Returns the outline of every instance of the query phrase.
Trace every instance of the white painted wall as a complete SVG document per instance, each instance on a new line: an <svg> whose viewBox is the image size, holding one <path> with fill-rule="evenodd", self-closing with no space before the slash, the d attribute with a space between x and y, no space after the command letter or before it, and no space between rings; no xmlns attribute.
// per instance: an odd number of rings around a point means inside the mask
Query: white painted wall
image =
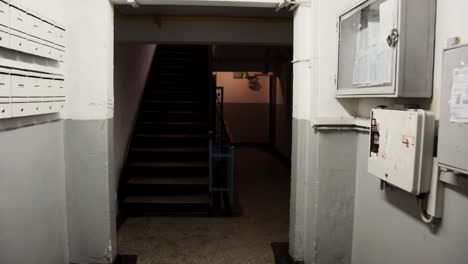
<svg viewBox="0 0 468 264"><path fill-rule="evenodd" d="M233 77L233 72L217 72L216 77L217 82L217 86L224 87L224 103L269 103L269 75L258 72L249 72L249 76L260 75L257 77L258 83L254 88L249 88L249 80L245 78L237 79Z"/></svg>
<svg viewBox="0 0 468 264"><path fill-rule="evenodd" d="M114 69L113 65L114 53L114 35L113 7L108 0L81 0L79 1L66 1L65 8L65 19L64 24L67 30L67 42L66 73L69 105L66 117L64 134L65 142L65 162L67 189L67 203L69 243L70 247L70 261L79 263L88 262L92 259L111 260L117 255L116 228L115 224L116 214L116 184L114 163L112 119L114 109Z"/></svg>
<svg viewBox="0 0 468 264"><path fill-rule="evenodd" d="M308 51L316 50L318 63L317 68L318 73L314 73L312 68L311 75L316 77L317 86L317 96L313 96L311 100L319 103L315 107L317 111L316 117L368 117L371 108L381 104L396 104L404 102L410 102L417 103L437 113L438 112L439 96L441 81L442 50L445 48L448 38L454 36L461 36L463 41L468 41L467 31L463 27L466 18L458 16L452 11L466 10L468 4L464 1L460 0L439 1L438 5L436 45L434 80L434 95L432 100L390 99L335 99L335 92L336 86L334 80L336 74L337 62L338 34L336 30L336 24L338 15L344 10L360 2L359 0L338 0L331 2L320 2L317 6L317 16L318 34L315 42L318 46L316 47L309 45ZM305 38L310 35L314 27L313 25L308 27L300 26L295 28L298 37ZM305 24L296 19L295 24ZM302 97L301 91L299 91L298 97ZM295 59L301 59L298 55ZM300 111L306 111L305 108ZM455 14L452 16L447 14Z"/></svg>
<svg viewBox="0 0 468 264"><path fill-rule="evenodd" d="M260 72L249 72L249 76L258 75L258 85L254 88L250 88L248 79L244 78L238 79L234 78L233 72L217 72L216 75L217 86L224 87L224 117L229 128L232 138L233 144L244 143L249 143L264 144L268 143L269 131L269 91L270 89L269 74L263 74Z"/></svg>
<svg viewBox="0 0 468 264"><path fill-rule="evenodd" d="M313 21L315 17L313 6L302 5L296 11L294 17L294 27L293 72L294 72L293 87L294 91L293 96L293 118L309 120L311 117L311 112L310 103L311 97L315 95L316 91L312 85L314 85L313 78L318 76L312 76L314 71L318 71L314 67L317 61L317 52L314 47L316 45L315 41L315 37L317 33L317 29Z"/></svg>
<svg viewBox="0 0 468 264"><path fill-rule="evenodd" d="M46 0L39 2L35 0L14 0L15 2L20 4L21 6L25 6L38 13L39 14L44 16L50 19L53 19L60 24L63 24L65 18L64 7L65 5L63 0Z"/></svg>
<svg viewBox="0 0 468 264"><path fill-rule="evenodd" d="M63 263L94 258L111 258L116 256L115 202L116 197L112 166L114 162L112 152L112 131L107 120L113 116L114 71L113 66L114 45L113 34L113 8L107 0L64 1L60 0L17 0L23 5L64 25L67 30L67 45L66 68L61 64L56 65L58 70L65 72L69 111L62 116L71 120L37 125L36 124L57 119L57 115L1 121L0 127L10 129L32 124L36 125L19 129L0 132L1 145L11 150L2 160L2 186L9 189L1 192L0 211L9 213L1 221L0 263ZM28 166L16 165L21 161ZM67 146L65 151L64 140Z"/></svg>
<svg viewBox="0 0 468 264"><path fill-rule="evenodd" d="M82 120L92 120L107 119L113 117L113 61L114 33L113 8L108 0L82 0L78 1L66 1L65 8L66 19L65 24L68 31L67 40L67 74L68 84L69 112L66 118Z"/></svg>
<svg viewBox="0 0 468 264"><path fill-rule="evenodd" d="M114 153L116 174L117 181L123 165L128 146L139 105L141 97L143 93L156 48L156 44L140 45L133 44L127 45L115 45L115 65L114 80L115 86L114 90L115 100L115 107L113 127Z"/></svg>
<svg viewBox="0 0 468 264"><path fill-rule="evenodd" d="M312 0L312 8L300 7L295 16L295 60L301 61L294 65L294 118L308 120L312 126L325 118L331 118L337 123L357 117L367 118L371 108L381 104L391 105L404 102L417 103L426 109L434 111L438 115L442 68L442 51L449 37L460 36L463 42L468 42L468 31L465 26L468 3L462 0L438 1L434 83L434 96L432 100L364 99L334 99L335 87L334 79L337 67L337 51L338 35L336 28L338 14L343 10L359 2L359 0L347 0L325 1ZM463 263L464 243L462 236L466 237L465 228L460 217L466 221L466 216L458 214L457 210L464 207L468 199L465 193L451 188L446 189L446 198L453 204L447 205L440 233L432 233L414 214L415 206L406 204L411 200L403 194L395 194L385 198L378 189L377 182L365 173L367 164L361 150L366 148L365 135L359 135L357 146L359 150L356 163L357 179L352 263L369 264L378 262L385 263ZM320 214L313 208L320 207L320 202L313 198L321 191L336 192L336 185L319 187L323 177L314 165L326 154L315 145L321 142L320 138L311 137L296 144L307 145L312 152L308 167L293 160L293 198L291 206L291 253L299 259L305 258L306 263L313 263L326 253L321 252L315 224ZM411 243L406 243L410 237Z"/></svg>
<svg viewBox="0 0 468 264"><path fill-rule="evenodd" d="M319 76L313 75L317 70L315 67L317 61L314 38L317 28L313 21L315 17L313 11L315 6L308 6L304 5L298 7L295 13L294 20L294 39L293 62L293 119L298 121L293 123L292 158L290 221L289 240L290 246L289 251L292 257L297 260L304 260L306 238L305 230L307 230L306 219L307 209L307 194L306 189L308 177L309 164L304 162L308 157L306 152L302 151L301 146L307 146L308 142L303 140L308 132L302 125L302 121L311 119L313 101L317 93L316 85L314 85L313 78ZM307 222L312 224L312 219Z"/></svg>
<svg viewBox="0 0 468 264"><path fill-rule="evenodd" d="M466 16L466 11L468 11L468 2L461 0L445 0L443 1L438 1L437 8L436 41L435 65L434 78L434 94L430 109L435 112L438 117L439 111L440 97L440 93L442 82L442 61L443 49L446 48L448 38L456 36L462 37L462 43L468 43L468 28L465 26L468 20Z"/></svg>
<svg viewBox="0 0 468 264"><path fill-rule="evenodd" d="M364 167L357 171L356 202L354 232L353 257L353 263L366 264L375 263L378 258L379 263L425 263L429 264L444 263L464 263L466 259L466 245L468 241L468 232L466 228L468 217L465 213L468 202L468 193L458 188L445 186L444 213L441 226L438 230L431 231L427 226L423 224L416 214L417 209L413 198L403 193L399 193L394 191L384 197L381 192L372 186L376 181L374 177L366 173L366 160L361 160L359 165ZM442 55L448 38L455 36L461 37L463 42L468 42L468 33L466 12L468 11L468 2L461 0L446 0L437 2L437 24L435 62L434 81L434 96L430 105L425 108L435 112L439 117L439 111L442 69ZM364 152L367 145L366 138L360 138L360 153ZM380 228L376 223L384 223L387 228Z"/></svg>
<svg viewBox="0 0 468 264"><path fill-rule="evenodd" d="M0 263L16 263L20 264L35 263L46 263L61 264L68 263L68 244L65 183L63 125L63 121L53 121L59 119L59 114L0 120L0 144L2 148L0 162ZM20 5L25 6L43 16L63 24L65 16L64 11L64 0L16 0ZM63 65L59 63L53 63L50 71L63 72ZM25 61L30 61L32 55L20 54Z"/></svg>

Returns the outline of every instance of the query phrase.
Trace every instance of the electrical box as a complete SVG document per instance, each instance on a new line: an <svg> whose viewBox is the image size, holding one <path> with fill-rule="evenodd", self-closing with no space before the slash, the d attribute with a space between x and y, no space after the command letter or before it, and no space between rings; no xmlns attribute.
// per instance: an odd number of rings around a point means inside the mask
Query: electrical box
<svg viewBox="0 0 468 264"><path fill-rule="evenodd" d="M429 191L432 173L433 151L435 124L435 118L433 113L422 110L396 110L374 109L371 113L371 126L368 165L368 171L379 178L383 181L411 193L418 195Z"/></svg>
<svg viewBox="0 0 468 264"><path fill-rule="evenodd" d="M443 70L440 105L439 138L438 147L438 154L439 166L461 174L468 174L468 44L466 44L450 48L445 50L443 56Z"/></svg>
<svg viewBox="0 0 468 264"><path fill-rule="evenodd" d="M336 97L383 97L430 98L432 94L436 7L436 0L366 0L339 16L338 27L339 32L337 86Z"/></svg>

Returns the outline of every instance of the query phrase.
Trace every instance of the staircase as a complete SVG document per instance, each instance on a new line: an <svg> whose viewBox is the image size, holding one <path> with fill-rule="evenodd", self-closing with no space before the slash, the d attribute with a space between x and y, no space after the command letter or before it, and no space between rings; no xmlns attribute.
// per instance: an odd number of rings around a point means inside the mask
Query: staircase
<svg viewBox="0 0 468 264"><path fill-rule="evenodd" d="M207 214L210 210L210 204L208 172L208 122L209 78L208 47L204 46L169 46L158 46L142 100L119 191L120 210L126 215L162 215Z"/></svg>

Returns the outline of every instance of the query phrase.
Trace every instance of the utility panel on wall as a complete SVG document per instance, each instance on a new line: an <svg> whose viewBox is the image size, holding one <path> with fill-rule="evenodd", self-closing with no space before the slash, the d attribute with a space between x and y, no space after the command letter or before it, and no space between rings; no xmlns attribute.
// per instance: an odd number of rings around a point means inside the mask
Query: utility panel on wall
<svg viewBox="0 0 468 264"><path fill-rule="evenodd" d="M65 58L65 28L50 19L38 14L34 11L12 0L0 0L0 119L61 112L64 110L66 98L65 93L65 79L62 73L56 68L63 63Z"/></svg>
<svg viewBox="0 0 468 264"><path fill-rule="evenodd" d="M436 0L367 0L345 12L339 18L339 48L336 97L387 97L430 98L432 94L436 4Z"/></svg>
<svg viewBox="0 0 468 264"><path fill-rule="evenodd" d="M422 110L396 110L374 109L371 113L371 127L368 163L368 171L379 178L383 181L411 193L418 195L429 191L432 173L433 151L435 124L435 118L433 113Z"/></svg>
<svg viewBox="0 0 468 264"><path fill-rule="evenodd" d="M443 73L442 81L441 94L438 154L439 165L443 168L454 172L468 175L468 44L464 44L456 47L450 48L444 51Z"/></svg>

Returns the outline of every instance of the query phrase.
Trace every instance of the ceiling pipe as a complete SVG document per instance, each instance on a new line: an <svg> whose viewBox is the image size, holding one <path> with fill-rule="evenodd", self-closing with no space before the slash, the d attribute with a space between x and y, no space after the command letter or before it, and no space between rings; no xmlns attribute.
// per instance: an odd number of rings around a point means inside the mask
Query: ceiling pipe
<svg viewBox="0 0 468 264"><path fill-rule="evenodd" d="M294 11L295 10L302 4L310 5L310 0L281 0L276 9L276 13L277 12L282 9L286 8L290 11Z"/></svg>
<svg viewBox="0 0 468 264"><path fill-rule="evenodd" d="M136 0L127 0L127 3L133 7L134 8L138 8L139 6L139 5Z"/></svg>
<svg viewBox="0 0 468 264"><path fill-rule="evenodd" d="M281 1L279 0L258 0L254 1L250 0L110 0L111 3L115 5L130 5L134 6L155 5L178 5L201 6L211 6L234 7L251 7L272 8L276 8Z"/></svg>

